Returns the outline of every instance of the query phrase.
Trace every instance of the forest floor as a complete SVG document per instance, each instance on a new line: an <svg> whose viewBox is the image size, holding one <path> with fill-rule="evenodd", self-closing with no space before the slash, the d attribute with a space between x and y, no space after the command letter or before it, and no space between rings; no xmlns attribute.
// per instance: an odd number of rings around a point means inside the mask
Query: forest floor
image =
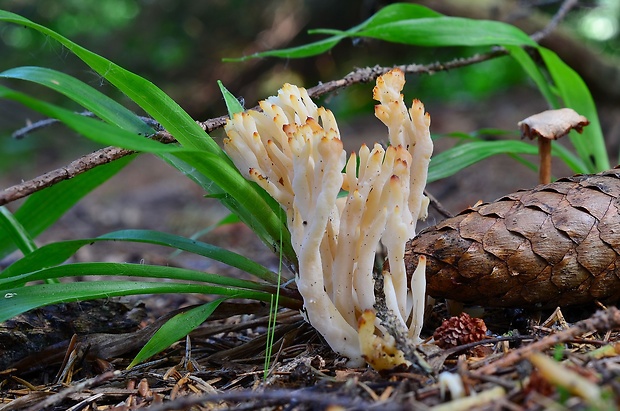
<svg viewBox="0 0 620 411"><path fill-rule="evenodd" d="M484 319L489 332L483 341L440 349L430 343L419 351L433 369L429 372L405 367L380 373L368 368L348 368L296 311L280 310L274 337L273 356L265 366L265 349L269 306L241 300L222 304L210 319L184 339L142 365L126 370L134 355L173 309L210 301L210 296L164 295L65 304L38 309L0 324L0 410L196 410L229 409L335 410L484 409L530 410L545 409L616 409L620 404L620 314L614 307L602 312L599 305L546 312L529 312L519 309L473 310ZM122 228L145 228L189 235L220 220L228 212L212 200L205 200L201 189L153 157L144 156L71 210L62 220L38 239L39 243L95 236ZM535 186L537 176L500 156L470 168L445 181L429 185L429 191L454 213L480 200L489 201L514 190ZM80 249L74 261L110 261L173 265L230 275L240 275L227 267L189 254L173 255L161 248L136 245L98 244ZM244 225L235 224L218 227L200 239L233 250L276 270L278 261ZM445 109L432 120L438 129L473 129L489 126L464 117L458 109ZM450 317L444 302L436 304L426 323L423 335L430 337L442 321ZM532 113L520 113L516 103L506 120L509 124ZM442 217L432 213L428 223L438 222ZM542 352L551 363L531 355ZM557 168L557 176L567 171ZM495 127L512 127L495 123Z"/></svg>

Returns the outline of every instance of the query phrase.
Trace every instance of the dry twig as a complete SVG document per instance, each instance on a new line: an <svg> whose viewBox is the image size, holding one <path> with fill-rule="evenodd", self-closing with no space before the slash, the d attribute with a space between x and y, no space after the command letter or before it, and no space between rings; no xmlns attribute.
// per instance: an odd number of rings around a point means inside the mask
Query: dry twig
<svg viewBox="0 0 620 411"><path fill-rule="evenodd" d="M513 365L528 357L532 352L541 352L558 344L567 342L584 333L595 330L599 332L603 332L613 329L620 328L620 309L614 307L610 307L606 310L597 312L589 318L578 322L568 329L545 337L539 341L527 345L512 351L495 361L480 368L477 372L479 374L494 374L502 369Z"/></svg>
<svg viewBox="0 0 620 411"><path fill-rule="evenodd" d="M26 411L34 411L41 410L59 404L71 395L99 385L113 378L121 376L121 371L109 371L71 386L51 396L27 409Z"/></svg>

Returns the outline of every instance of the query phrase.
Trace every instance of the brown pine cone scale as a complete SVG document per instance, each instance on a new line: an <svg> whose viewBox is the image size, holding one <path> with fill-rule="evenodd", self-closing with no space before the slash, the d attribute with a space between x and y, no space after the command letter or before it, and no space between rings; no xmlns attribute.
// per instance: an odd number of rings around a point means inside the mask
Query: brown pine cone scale
<svg viewBox="0 0 620 411"><path fill-rule="evenodd" d="M616 301L620 296L620 170L616 168L594 175L578 175L507 195L491 203L478 205L423 231L407 244L406 259L408 272L413 274L419 255L427 256L427 290L430 295L485 306L537 308L585 304L597 300L604 302Z"/></svg>

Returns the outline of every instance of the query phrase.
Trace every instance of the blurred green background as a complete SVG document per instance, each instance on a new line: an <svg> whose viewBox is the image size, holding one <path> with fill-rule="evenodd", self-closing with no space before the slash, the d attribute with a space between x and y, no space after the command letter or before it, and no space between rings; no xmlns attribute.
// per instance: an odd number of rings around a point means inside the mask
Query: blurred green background
<svg viewBox="0 0 620 411"><path fill-rule="evenodd" d="M306 30L313 28L346 29L360 23L390 1L272 0L257 1L225 0L192 1L188 0L65 0L61 1L7 0L0 6L53 29L91 50L152 81L170 95L196 119L201 120L225 114L225 107L216 85L218 78L250 108L260 99L272 94L285 82L311 87L319 82L340 78L357 67L413 63L424 64L474 54L472 49L423 49L371 41L344 41L328 54L302 60L256 59L240 63L223 63L221 58L243 56L254 52L303 44L322 37L307 35ZM617 0L582 1L562 24L562 30L544 40L583 75L600 104L615 107L620 95L620 74L614 80L610 76L618 71L614 58L620 51L618 28L620 4ZM469 116L479 116L474 107L495 95L520 95L518 90L531 88L521 70L506 57L481 64L432 76L408 77L407 96L420 98L432 113L447 105L474 111ZM0 152L6 160L0 166L0 171L30 166L33 160L41 165L73 157L84 150L76 141L88 148L90 143L49 129L17 142L9 137L12 131L40 117L15 104L0 101ZM76 77L131 106L118 92L55 42L30 30L14 25L2 24L0 28L0 70L23 65L36 65L58 69ZM457 1L440 0L419 2L445 14L508 21L531 33L543 27L560 6L560 1L515 1L495 0ZM327 103L342 118L355 120L360 113L371 114L370 85L360 85L326 97ZM63 98L37 86L3 80L3 84L31 92L39 97L79 110ZM609 133L609 146L616 151L617 129L614 116L608 117L602 112L603 129ZM541 100L534 98L532 109L545 109ZM439 125L435 132L454 131L458 128ZM577 44L592 55L585 56L573 45ZM524 97L517 97L513 105L522 105ZM495 127L507 126L500 121ZM479 110L490 110L484 105Z"/></svg>

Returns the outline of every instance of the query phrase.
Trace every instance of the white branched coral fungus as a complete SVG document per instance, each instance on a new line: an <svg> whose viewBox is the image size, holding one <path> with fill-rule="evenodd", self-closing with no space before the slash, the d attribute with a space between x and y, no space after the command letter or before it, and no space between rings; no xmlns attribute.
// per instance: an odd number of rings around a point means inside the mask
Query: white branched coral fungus
<svg viewBox="0 0 620 411"><path fill-rule="evenodd" d="M417 219L426 217L428 200L423 194L429 162L433 147L429 132L430 118L420 101L416 100L408 111L401 92L405 82L404 73L395 69L378 78L372 97L381 103L375 107L375 115L388 127L390 146L386 149L377 144L371 149L364 145L347 160L336 122L332 112L315 104L304 89L286 83L278 94L260 103L262 112L250 111L236 114L226 125L225 149L244 176L262 186L286 211L293 246L298 258L297 286L304 300L304 311L307 321L317 329L336 352L349 358L350 364L360 365L366 360L375 368L389 368L407 361L394 346L394 339L373 313L376 301L373 273L376 252L380 241L386 247L391 272L383 272L383 303L414 342L418 340L422 323L425 298L425 274L423 261L408 282L404 261L405 243L414 236ZM348 192L344 206L337 198L341 190Z"/></svg>

